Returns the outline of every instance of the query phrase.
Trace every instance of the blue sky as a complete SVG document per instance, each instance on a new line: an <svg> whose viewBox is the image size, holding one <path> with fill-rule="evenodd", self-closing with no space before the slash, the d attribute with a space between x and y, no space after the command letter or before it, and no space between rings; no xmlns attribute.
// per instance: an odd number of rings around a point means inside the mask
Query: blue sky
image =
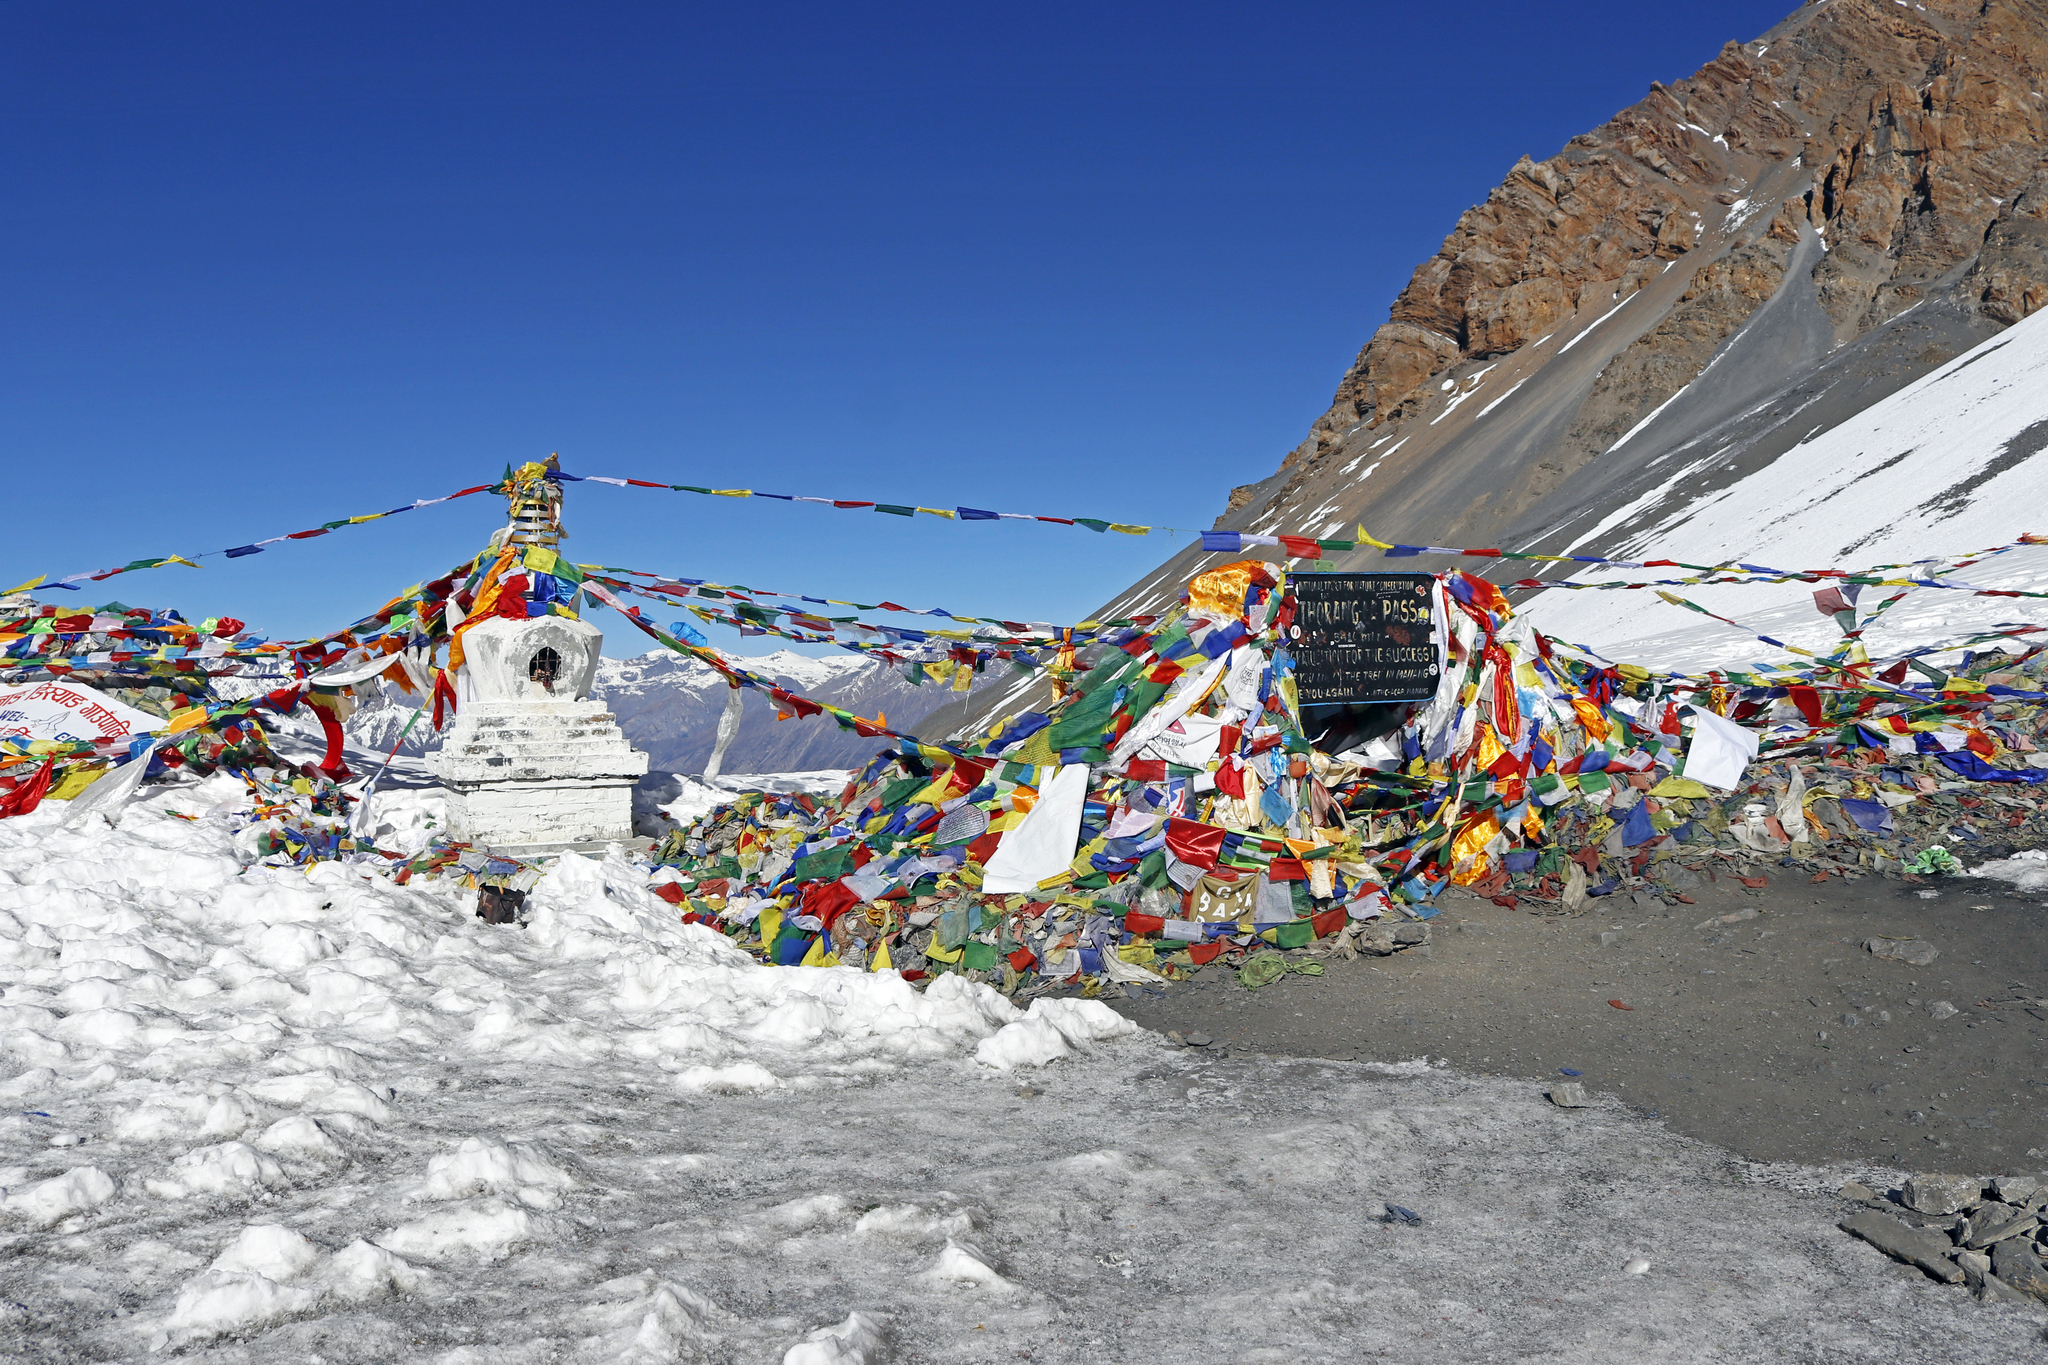
<svg viewBox="0 0 2048 1365"><path fill-rule="evenodd" d="M1539 156L1783 17L1778 4L1369 6L108 5L67 0L0 7L0 174L9 325L0 336L0 436L13 516L0 548L0 586L163 554L205 552L453 491L555 450L571 472L1206 528L1232 485L1264 477L1299 439L1412 270L1523 152ZM717 580L1023 619L1077 620L1172 550L1173 543L1049 527L938 521L582 485L569 498L575 558ZM76 595L240 617L278 638L322 633L475 552L503 505L482 495L240 559L121 576ZM607 626L611 650L641 647Z"/></svg>

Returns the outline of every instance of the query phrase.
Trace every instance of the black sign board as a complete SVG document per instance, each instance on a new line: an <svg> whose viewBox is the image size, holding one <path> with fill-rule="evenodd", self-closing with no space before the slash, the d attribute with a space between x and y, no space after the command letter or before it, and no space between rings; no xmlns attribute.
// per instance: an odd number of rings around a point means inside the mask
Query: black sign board
<svg viewBox="0 0 2048 1365"><path fill-rule="evenodd" d="M1432 597L1434 575L1417 573L1290 573L1287 584L1297 603L1287 633L1301 705L1398 702L1433 698L1440 683Z"/></svg>

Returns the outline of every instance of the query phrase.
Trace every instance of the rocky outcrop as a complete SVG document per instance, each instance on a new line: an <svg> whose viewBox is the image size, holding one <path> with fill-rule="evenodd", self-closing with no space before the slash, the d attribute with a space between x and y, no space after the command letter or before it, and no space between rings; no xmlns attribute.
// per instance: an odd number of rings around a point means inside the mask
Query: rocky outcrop
<svg viewBox="0 0 2048 1365"><path fill-rule="evenodd" d="M1614 446L1640 419L1697 378L1721 343L1781 287L1791 247L1799 241L1798 223L1804 216L1803 201L1782 205L1762 239L1739 247L1698 271L1672 311L1605 366L1549 463L1529 485L1531 493L1547 493L1587 461Z"/></svg>
<svg viewBox="0 0 2048 1365"><path fill-rule="evenodd" d="M1978 261L1985 314L2005 324L2040 305L2044 270L2040 210L2021 207L2042 163L2048 7L2039 0L1941 1L1906 8L1884 0L1821 0L1752 44L1731 44L1689 80L1653 86L1646 98L1542 163L1523 157L1484 203L1467 211L1437 254L1420 266L1339 386L1332 405L1282 467L1315 459L1352 435L1411 417L1430 402L1432 380L1455 364L1517 352L1593 302L1621 300L1695 245L1706 222L1735 204L1769 167L1798 166L1809 186L1799 208L1832 248L1814 275L1821 303L1846 341L1921 301L1929 287ZM1688 292L1675 313L1608 384L1653 406L1698 372L1700 344L1725 338L1765 296L1784 253L1764 247ZM1574 427L1568 447L1605 439L1614 417ZM1567 465L1587 451L1561 450Z"/></svg>
<svg viewBox="0 0 2048 1365"><path fill-rule="evenodd" d="M1968 293L1985 315L2007 326L2048 305L2048 160L2043 161L2024 188L2003 207L1987 232L1978 260L1965 283Z"/></svg>

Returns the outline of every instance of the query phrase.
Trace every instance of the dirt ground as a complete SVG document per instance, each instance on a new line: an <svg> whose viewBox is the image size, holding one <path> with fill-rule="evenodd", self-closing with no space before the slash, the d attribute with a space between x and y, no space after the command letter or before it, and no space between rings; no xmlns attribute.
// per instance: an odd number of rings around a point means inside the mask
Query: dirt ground
<svg viewBox="0 0 2048 1365"><path fill-rule="evenodd" d="M1508 909L1453 891L1441 903L1430 945L1385 958L1327 959L1325 976L1290 975L1256 992L1239 986L1235 973L1211 967L1187 983L1110 1003L1146 1028L1208 1034L1210 1049L1394 1062L1428 1054L1467 1072L1525 1079L1540 1088L1576 1077L1591 1092L1608 1092L1673 1129L1761 1161L1842 1162L1987 1174L2048 1170L2048 902L1987 880L1953 876L1918 885L1875 877L1813 885L1789 868L1753 892L1726 873L1690 892L1697 904L1639 904L1620 895L1590 902L1599 910L1568 919ZM1862 945L1873 936L1922 938L1940 950L1928 967L1877 958Z"/></svg>

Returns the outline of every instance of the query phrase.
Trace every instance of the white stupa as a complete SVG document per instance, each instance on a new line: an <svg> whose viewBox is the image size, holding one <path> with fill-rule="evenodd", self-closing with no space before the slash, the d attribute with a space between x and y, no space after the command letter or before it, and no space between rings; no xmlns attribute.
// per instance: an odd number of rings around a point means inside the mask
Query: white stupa
<svg viewBox="0 0 2048 1365"><path fill-rule="evenodd" d="M647 754L632 749L607 707L589 698L603 638L599 629L575 617L550 614L523 619L495 616L462 631L464 659L456 681L462 701L441 749L432 761L447 796L449 835L484 849L519 855L598 847L632 838L632 790L650 766ZM535 476L515 482L511 522L499 543L554 548L561 538L559 485Z"/></svg>

